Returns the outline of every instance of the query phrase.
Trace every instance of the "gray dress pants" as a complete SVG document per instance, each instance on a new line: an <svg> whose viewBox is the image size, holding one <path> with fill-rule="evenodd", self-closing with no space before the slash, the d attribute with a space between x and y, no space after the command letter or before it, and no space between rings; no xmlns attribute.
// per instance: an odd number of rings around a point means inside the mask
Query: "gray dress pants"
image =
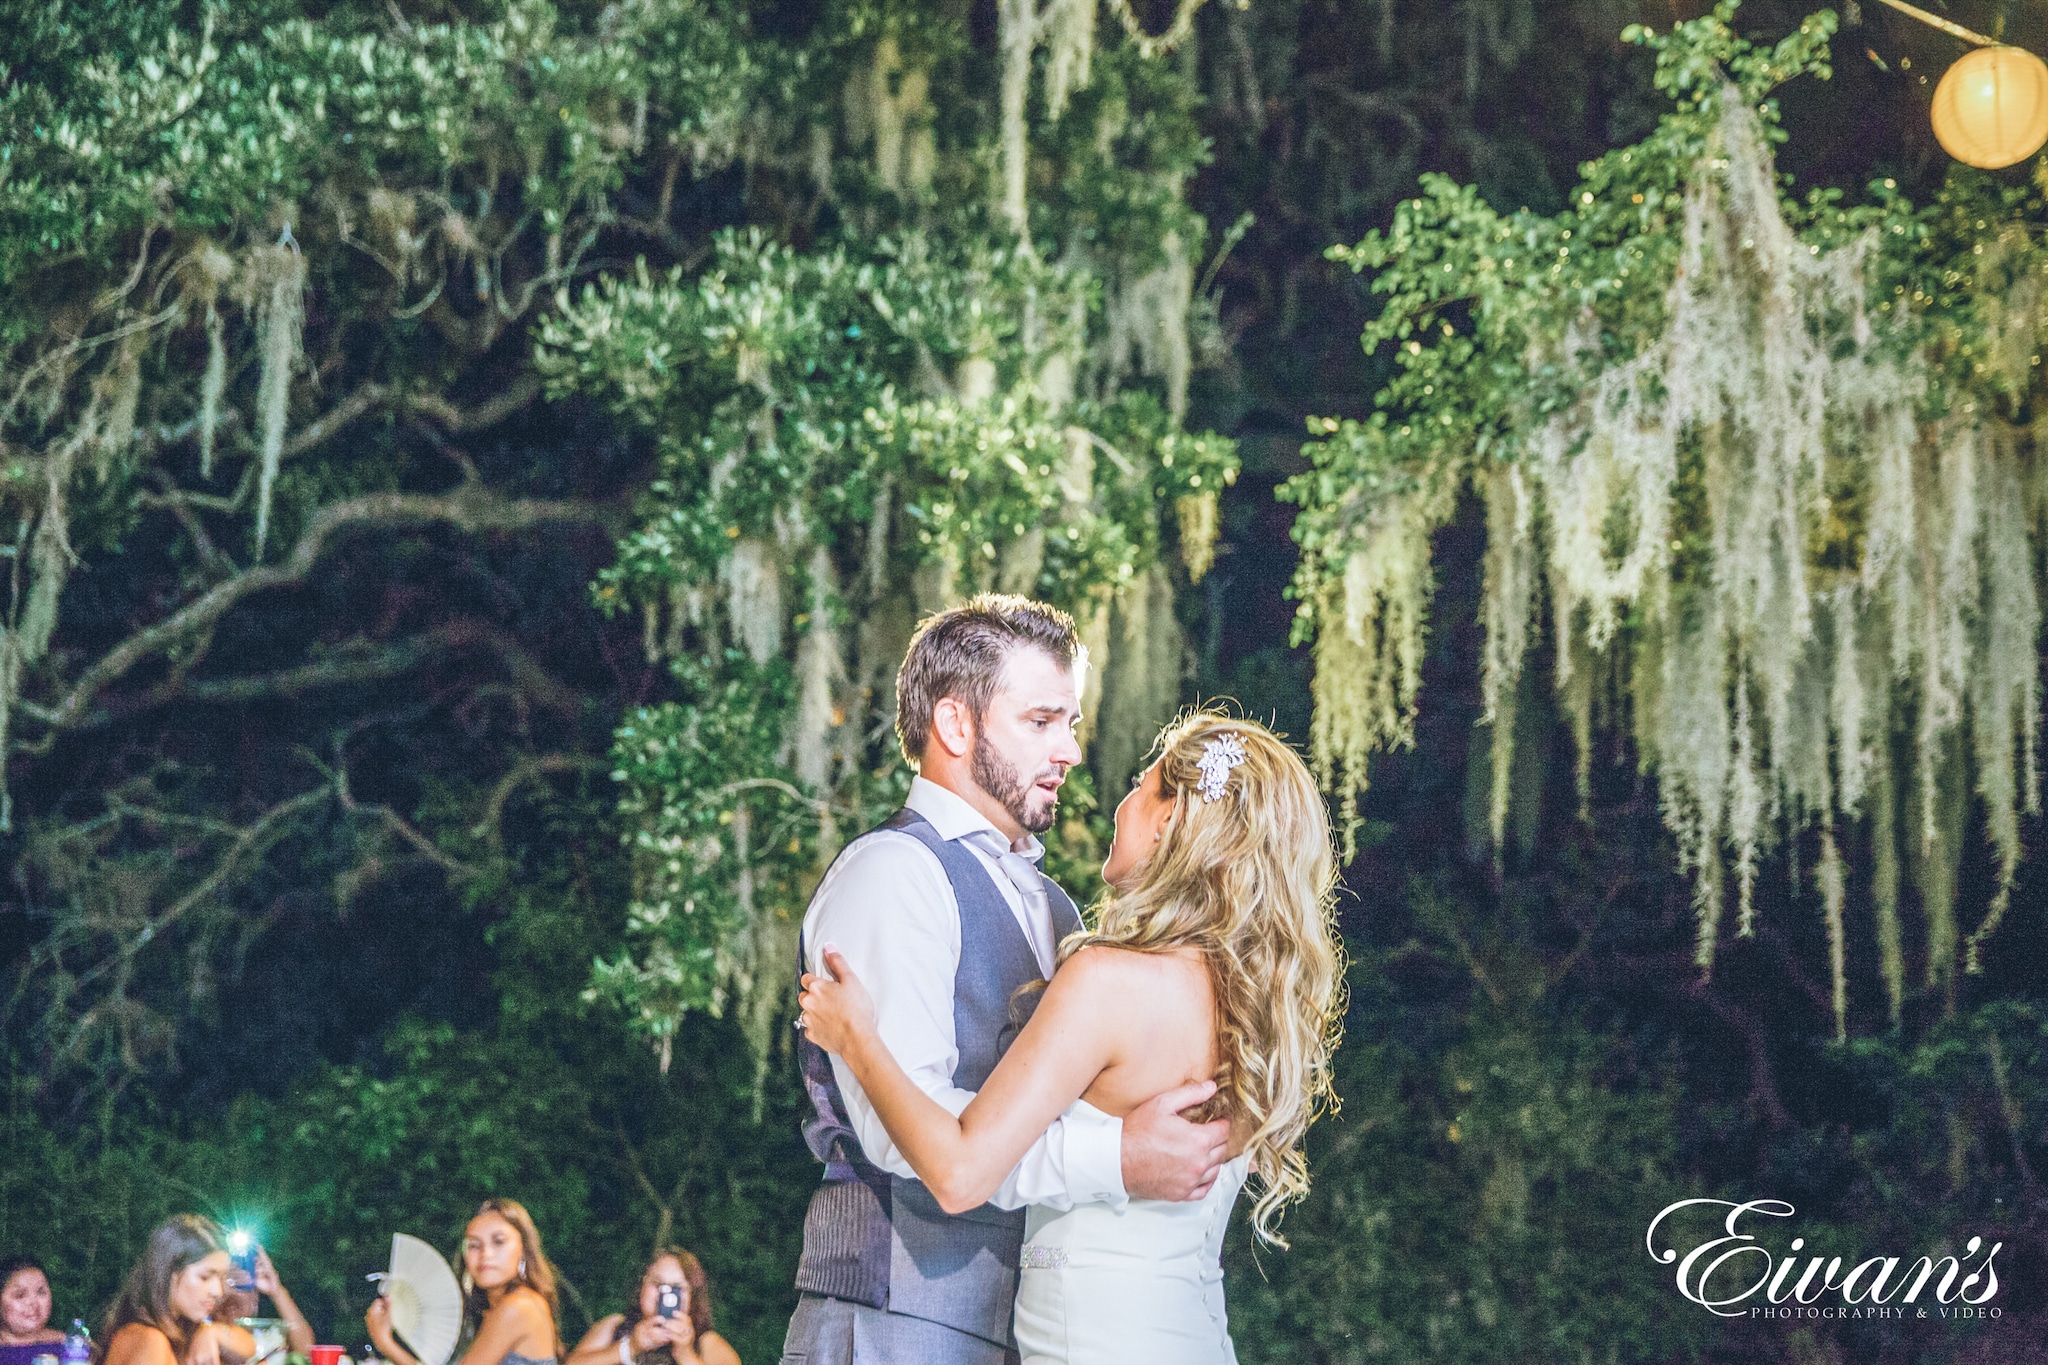
<svg viewBox="0 0 2048 1365"><path fill-rule="evenodd" d="M1018 1365L1018 1353L978 1337L927 1320L831 1298L804 1293L790 1323L780 1365Z"/></svg>

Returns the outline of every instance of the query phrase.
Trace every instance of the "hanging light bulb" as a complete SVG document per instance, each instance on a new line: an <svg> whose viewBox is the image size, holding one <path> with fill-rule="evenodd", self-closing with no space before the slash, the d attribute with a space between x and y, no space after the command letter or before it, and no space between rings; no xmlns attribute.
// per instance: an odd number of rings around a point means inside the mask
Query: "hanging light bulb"
<svg viewBox="0 0 2048 1365"><path fill-rule="evenodd" d="M1981 169L2001 169L2030 157L2048 142L2048 64L2027 50L1996 44L1978 48L1956 61L1937 86L1931 111L1934 133L1942 146L1954 159Z"/></svg>

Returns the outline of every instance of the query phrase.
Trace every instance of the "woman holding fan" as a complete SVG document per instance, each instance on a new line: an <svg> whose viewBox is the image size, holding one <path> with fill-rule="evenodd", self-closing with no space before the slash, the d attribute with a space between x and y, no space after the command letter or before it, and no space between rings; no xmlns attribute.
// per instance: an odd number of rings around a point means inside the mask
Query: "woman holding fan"
<svg viewBox="0 0 2048 1365"><path fill-rule="evenodd" d="M460 1365L554 1365L562 1353L556 1324L558 1307L555 1274L542 1249L539 1234L527 1209L513 1199L487 1199L467 1226L464 1242L462 1282L466 1297L466 1326L472 1333ZM424 1365L398 1339L392 1328L389 1300L381 1295L373 1302L364 1319L370 1336L380 1354L394 1365Z"/></svg>

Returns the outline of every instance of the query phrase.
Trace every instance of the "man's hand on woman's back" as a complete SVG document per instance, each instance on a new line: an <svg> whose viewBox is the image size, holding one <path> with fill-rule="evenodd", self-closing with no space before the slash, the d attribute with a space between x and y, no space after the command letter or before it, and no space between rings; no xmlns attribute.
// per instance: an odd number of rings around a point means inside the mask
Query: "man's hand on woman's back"
<svg viewBox="0 0 2048 1365"><path fill-rule="evenodd" d="M1214 1081L1190 1082L1151 1099L1130 1112L1123 1120L1121 1158L1124 1186L1129 1197L1180 1202L1204 1198L1227 1158L1231 1124L1226 1118L1197 1124L1182 1117L1182 1112L1202 1103L1215 1093Z"/></svg>

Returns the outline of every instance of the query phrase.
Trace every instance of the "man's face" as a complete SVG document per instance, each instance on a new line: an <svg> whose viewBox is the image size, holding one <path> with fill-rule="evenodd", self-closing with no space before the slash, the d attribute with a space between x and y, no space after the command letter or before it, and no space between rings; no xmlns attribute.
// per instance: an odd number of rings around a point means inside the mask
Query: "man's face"
<svg viewBox="0 0 2048 1365"><path fill-rule="evenodd" d="M1036 834L1051 828L1059 790L1067 770L1082 759L1075 733L1080 720L1078 670L1062 666L1040 649L1024 647L1010 653L996 690L977 729L970 769L975 782L1002 806L1021 829Z"/></svg>

